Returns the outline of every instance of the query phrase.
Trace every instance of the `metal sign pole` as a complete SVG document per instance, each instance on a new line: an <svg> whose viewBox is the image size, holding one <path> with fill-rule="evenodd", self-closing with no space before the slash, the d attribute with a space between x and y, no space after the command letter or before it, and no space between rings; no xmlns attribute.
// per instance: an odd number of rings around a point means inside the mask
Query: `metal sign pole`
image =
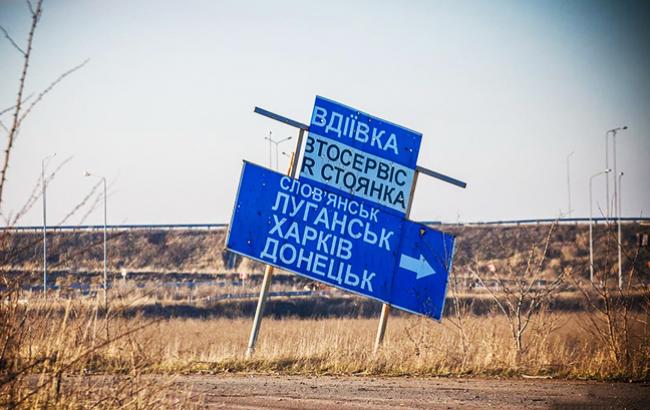
<svg viewBox="0 0 650 410"><path fill-rule="evenodd" d="M245 357L250 358L254 352L256 342L259 332L262 317L274 269L272 265L266 265L263 282L261 288L253 324Z"/></svg>
<svg viewBox="0 0 650 410"><path fill-rule="evenodd" d="M296 149L292 157L291 165L289 171L289 176L295 178L296 171L298 166L302 144L305 129L300 128L298 139L296 145Z"/></svg>
<svg viewBox="0 0 650 410"><path fill-rule="evenodd" d="M378 328L374 346L374 353L376 354L378 350L383 343L388 317L390 313L391 309L391 305L384 303L382 307ZM416 169L414 173L413 180L410 193L406 211L405 215L405 219L409 219L415 191L420 170Z"/></svg>
<svg viewBox="0 0 650 410"><path fill-rule="evenodd" d="M264 276L253 323L245 357L250 358L253 354L255 350L256 341L260 330L262 318L272 279L274 267L266 264ZM293 178L295 175L299 160L303 137L304 137L304 129L301 127L296 145L296 151L292 156L290 166L287 174Z"/></svg>

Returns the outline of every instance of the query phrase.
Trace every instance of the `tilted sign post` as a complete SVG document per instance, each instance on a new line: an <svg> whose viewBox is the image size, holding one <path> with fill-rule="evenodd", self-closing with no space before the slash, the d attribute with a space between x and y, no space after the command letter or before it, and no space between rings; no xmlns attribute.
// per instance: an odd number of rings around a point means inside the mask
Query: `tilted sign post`
<svg viewBox="0 0 650 410"><path fill-rule="evenodd" d="M277 266L311 279L384 302L377 342L383 337L389 305L437 319L442 317L448 273L451 268L454 237L407 220L419 171L464 187L461 181L416 166L421 134L371 116L318 96L312 117L299 180L266 169L250 163L244 165L227 240L228 249L272 266ZM272 269L267 268L247 353L253 353ZM297 124L302 133L306 128L301 124L256 107L256 112L292 125ZM294 159L294 173L300 151L298 146Z"/></svg>

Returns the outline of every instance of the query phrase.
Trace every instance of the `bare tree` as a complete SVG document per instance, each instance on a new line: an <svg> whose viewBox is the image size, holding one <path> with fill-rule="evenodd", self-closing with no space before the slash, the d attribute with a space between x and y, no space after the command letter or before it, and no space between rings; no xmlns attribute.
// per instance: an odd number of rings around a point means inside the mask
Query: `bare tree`
<svg viewBox="0 0 650 410"><path fill-rule="evenodd" d="M547 257L553 233L558 224L557 221L550 226L544 242L541 247L537 244L533 244L528 253L525 268L522 269L513 262L510 257L505 257L505 273L495 268L494 272L486 271L477 258L474 258L473 263L468 264L468 268L472 275L489 294L498 308L507 319L510 329L512 339L516 354L515 361L519 363L522 355L525 351L524 335L536 317L553 299L561 288L563 279L570 269L563 269L550 278L544 278L544 263ZM485 281L489 275L498 288L498 292L490 286ZM512 254L513 250L503 247L506 254Z"/></svg>
<svg viewBox="0 0 650 410"><path fill-rule="evenodd" d="M32 21L27 40L27 46L25 50L18 46L17 44L3 27L2 30L9 41L24 57L22 70L18 85L16 102L13 107L12 122L8 132L6 146L4 153L0 175L0 206L2 205L3 193L11 154L15 140L19 131L22 114L23 102L23 98L31 53L34 35L42 13L42 0L38 0L35 9L29 1L28 3Z"/></svg>
<svg viewBox="0 0 650 410"><path fill-rule="evenodd" d="M23 57L23 61L21 73L18 83L18 88L14 105L0 111L0 115L9 112L11 113L11 120L9 128L2 123L2 127L7 134L7 138L0 170L0 209L1 211L4 197L5 185L12 152L23 122L36 106L50 92L64 79L71 74L84 66L88 63L88 59L61 74L44 89L37 94L36 98L27 104L32 96L24 97L27 77L28 75L33 47L33 42L37 27L40 21L43 9L43 0L37 0L34 6L31 1L27 0L27 5L30 13L31 23L25 47L20 47L5 28L0 25L0 29L3 33L5 37L10 43Z"/></svg>

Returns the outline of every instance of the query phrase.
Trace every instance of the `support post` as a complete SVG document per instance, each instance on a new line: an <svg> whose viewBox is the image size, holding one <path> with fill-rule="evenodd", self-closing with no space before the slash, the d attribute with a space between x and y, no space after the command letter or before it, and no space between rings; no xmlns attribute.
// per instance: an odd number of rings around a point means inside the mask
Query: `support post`
<svg viewBox="0 0 650 410"><path fill-rule="evenodd" d="M259 297L255 315L246 353L246 357L250 358L254 352L257 338L260 330L262 317L266 302L267 297L269 290L274 269L272 265L266 265L262 286Z"/></svg>
<svg viewBox="0 0 650 410"><path fill-rule="evenodd" d="M292 156L289 171L289 176L294 178L297 171L303 139L304 137L304 129L300 127L298 139L296 143L296 149Z"/></svg>
<svg viewBox="0 0 650 410"><path fill-rule="evenodd" d="M373 353L376 354L383 343L383 341L387 324L388 317L390 314L391 309L391 305L384 303L382 306L377 333L374 346Z"/></svg>
<svg viewBox="0 0 650 410"><path fill-rule="evenodd" d="M388 317L390 314L391 309L391 305L384 303L382 307L379 323L374 346L373 353L376 354L383 343ZM413 180L409 196L409 200L407 206L405 214L405 219L409 218L412 206L415 189L417 184L418 176L420 171L417 168L414 173Z"/></svg>
<svg viewBox="0 0 650 410"><path fill-rule="evenodd" d="M254 353L257 339L261 325L263 315L273 275L274 267L266 264L264 276L253 323L246 353L246 358L250 358ZM300 151L304 134L304 129L300 129L296 147L296 151L292 155L290 165L287 174L293 178L295 175L297 166L299 161Z"/></svg>

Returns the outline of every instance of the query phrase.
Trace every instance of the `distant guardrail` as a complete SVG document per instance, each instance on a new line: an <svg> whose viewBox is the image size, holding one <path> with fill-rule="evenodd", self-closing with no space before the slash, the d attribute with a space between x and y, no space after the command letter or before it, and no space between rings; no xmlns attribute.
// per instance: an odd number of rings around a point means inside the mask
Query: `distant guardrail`
<svg viewBox="0 0 650 410"><path fill-rule="evenodd" d="M222 223L206 224L131 224L107 225L107 229L112 231L131 230L219 230L227 228L228 224ZM51 232L60 231L88 231L103 230L104 225L62 225L58 226L47 226L47 230ZM2 230L15 231L43 231L43 225L38 226L25 226L5 227L1 228Z"/></svg>
<svg viewBox="0 0 650 410"><path fill-rule="evenodd" d="M550 218L530 219L508 220L485 221L465 222L452 222L430 221L419 221L420 223L428 225L466 226L497 225L524 225L558 223L568 224L573 223L589 223L590 218L586 217L578 217L574 218ZM650 223L650 217L622 217L619 219L623 222ZM617 219L615 218L596 217L590 219L595 223L616 223Z"/></svg>
<svg viewBox="0 0 650 410"><path fill-rule="evenodd" d="M485 221L463 222L421 221L417 222L427 225L464 226L515 225L527 225L555 223L556 222L565 224L570 223L588 223L591 218L580 217L575 218L551 218L508 220ZM112 231L133 230L220 230L228 228L228 224L224 223L209 223L205 224L131 224L107 225L107 229ZM103 230L104 225L63 225L59 226L48 226L47 230L51 232L62 231L92 231ZM4 227L0 228L0 230L7 231L43 231L43 225L38 226L26 226ZM650 217L621 217L621 222L650 223ZM615 223L616 218L609 218L600 217L591 219L596 223L610 222Z"/></svg>

